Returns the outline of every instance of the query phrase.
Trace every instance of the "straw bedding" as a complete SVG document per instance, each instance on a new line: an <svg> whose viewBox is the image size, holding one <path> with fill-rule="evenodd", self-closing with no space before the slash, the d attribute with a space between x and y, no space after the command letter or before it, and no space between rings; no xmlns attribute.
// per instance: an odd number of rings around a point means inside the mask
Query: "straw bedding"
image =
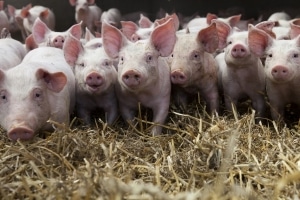
<svg viewBox="0 0 300 200"><path fill-rule="evenodd" d="M196 101L185 113L172 105L167 122L164 126L163 135L155 137L149 136L149 129L151 125L147 112L141 112L134 122L127 127L120 118L111 128L99 118L95 118L96 127L87 127L81 124L79 119L74 118L69 127L50 121L56 129L53 133L43 133L29 142L18 141L14 143L10 142L3 130L0 141L0 192L1 199L126 199L160 199L164 200L177 199L225 200L230 199L299 199L300 161L300 150L299 146L300 134L299 125L296 121L288 127L280 127L271 121L267 123L254 124L254 112L249 111L241 115L208 116Z"/></svg>

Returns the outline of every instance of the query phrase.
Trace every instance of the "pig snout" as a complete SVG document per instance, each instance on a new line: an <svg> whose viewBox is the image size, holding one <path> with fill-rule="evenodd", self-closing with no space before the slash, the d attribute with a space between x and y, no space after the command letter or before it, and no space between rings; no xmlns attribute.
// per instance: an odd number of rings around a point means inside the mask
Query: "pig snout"
<svg viewBox="0 0 300 200"><path fill-rule="evenodd" d="M283 81L288 79L289 77L289 73L290 75L288 68L283 66L276 66L272 69L271 73L274 79L279 81Z"/></svg>
<svg viewBox="0 0 300 200"><path fill-rule="evenodd" d="M171 82L174 84L184 84L186 82L187 78L185 74L183 74L185 73L179 70L174 70L176 71L171 72Z"/></svg>
<svg viewBox="0 0 300 200"><path fill-rule="evenodd" d="M125 84L126 85L131 88L131 87L135 87L139 85L141 83L142 79L142 75L138 72L134 70L130 70L126 72L125 72L122 77L122 80Z"/></svg>
<svg viewBox="0 0 300 200"><path fill-rule="evenodd" d="M93 72L89 74L86 78L86 83L88 86L90 90L94 91L98 89L103 83L103 78L100 74L96 72Z"/></svg>
<svg viewBox="0 0 300 200"><path fill-rule="evenodd" d="M56 36L58 37L54 38L53 42L53 46L57 48L61 48L62 49L65 39L65 38L61 36Z"/></svg>
<svg viewBox="0 0 300 200"><path fill-rule="evenodd" d="M247 55L247 51L245 47L243 45L239 44L238 44L234 46L233 47L231 51L232 56L236 58L241 58Z"/></svg>
<svg viewBox="0 0 300 200"><path fill-rule="evenodd" d="M8 137L13 141L15 141L19 139L22 140L28 140L32 139L34 135L34 131L32 129L25 127L18 127L11 129L8 133Z"/></svg>

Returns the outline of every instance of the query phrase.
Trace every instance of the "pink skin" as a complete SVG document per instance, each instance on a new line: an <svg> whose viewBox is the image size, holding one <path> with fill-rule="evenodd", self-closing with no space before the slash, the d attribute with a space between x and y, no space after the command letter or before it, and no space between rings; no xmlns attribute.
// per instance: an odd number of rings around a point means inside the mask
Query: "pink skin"
<svg viewBox="0 0 300 200"><path fill-rule="evenodd" d="M0 69L5 70L13 67L19 64L20 64L27 52L22 43L14 39L10 38L3 38L1 39L0 40L0 49L1 53L0 56L0 60L1 66L0 64Z"/></svg>
<svg viewBox="0 0 300 200"><path fill-rule="evenodd" d="M153 122L163 125L168 114L170 99L171 86L170 79L170 71L165 59L161 58L168 56L172 51L176 40L175 29L171 18L170 20L163 24L158 26L153 30L149 39L138 41L134 43L130 41L116 28L106 23L103 24L103 42L104 48L108 55L113 58L119 58L118 71L118 79L117 94L119 102L120 111L125 121L133 120L136 110L137 112L139 101L143 107L144 106L153 110ZM162 129L161 126L154 126L151 131L151 135L156 135L161 134Z"/></svg>
<svg viewBox="0 0 300 200"><path fill-rule="evenodd" d="M177 33L177 40L171 56L169 56L168 60L171 70L170 78L175 90L174 91L174 97L176 103L186 108L188 103L186 98L191 94L196 94L199 92L204 99L208 107L208 112L211 114L217 111L218 113L219 105L218 93L217 74L217 64L212 54L218 48L218 36L215 24L213 24L201 30L202 31L187 33Z"/></svg>
<svg viewBox="0 0 300 200"><path fill-rule="evenodd" d="M238 31L221 21L215 20L218 30L221 34L219 34L219 47L224 49L224 53L217 55L216 59L219 66L219 84L224 95L225 104L227 111L232 111L232 103L234 107L238 105L239 100L250 99L252 102L252 107L256 112L256 117L263 117L265 112L266 105L264 100L265 86L265 76L262 62L258 56L250 52L248 44L248 31Z"/></svg>
<svg viewBox="0 0 300 200"><path fill-rule="evenodd" d="M93 33L97 30L97 26L96 26L95 22L99 20L101 16L102 12L102 10L95 4L95 0L69 0L69 2L71 6L75 6L75 19L77 23L80 23L82 20L82 30L86 30L84 29L87 28Z"/></svg>
<svg viewBox="0 0 300 200"><path fill-rule="evenodd" d="M69 116L74 107L75 82L75 78L72 71L64 58L62 50L50 47L43 47L31 51L25 56L21 64L5 71L0 70L0 120L0 124L7 132L8 137L13 141L19 140L31 140L38 131L48 130L52 130L52 125L46 122L50 119L59 123L65 123L67 126L69 122Z"/></svg>
<svg viewBox="0 0 300 200"><path fill-rule="evenodd" d="M294 103L300 106L300 95L299 83L300 74L299 70L300 62L300 49L299 51L300 43L300 37L298 36L293 39L289 40L277 40L271 37L263 31L260 30L255 27L251 26L249 28L249 46L251 51L258 56L262 56L266 55L265 67L266 81L266 86L267 94L270 104L272 119L275 120L280 121L284 119L284 114L285 106L289 103Z"/></svg>
<svg viewBox="0 0 300 200"><path fill-rule="evenodd" d="M47 46L54 47L62 49L65 41L67 37L71 34L72 35L78 39L80 39L82 34L81 25L80 23L72 26L67 30L63 32L57 32L53 31L47 27L47 26L43 21L38 18L37 18L34 23L32 28L32 32L33 38L37 46Z"/></svg>
<svg viewBox="0 0 300 200"><path fill-rule="evenodd" d="M50 30L55 30L55 15L49 8L42 6L37 5L32 7L29 6L22 8L21 15L23 19L23 26L25 30L26 34L26 37L30 35L32 32L32 28L34 23L37 18L40 18L47 26Z"/></svg>
<svg viewBox="0 0 300 200"><path fill-rule="evenodd" d="M9 29L9 20L7 15L4 9L4 1L0 1L0 30L2 30L4 28Z"/></svg>
<svg viewBox="0 0 300 200"><path fill-rule="evenodd" d="M73 69L76 80L76 101L77 115L88 125L92 124L92 120L91 115L94 110L98 108L103 109L107 116L106 122L110 125L114 122L118 114L117 103L117 98L115 94L115 85L117 81L117 72L113 64L113 60L107 56L102 46L95 48L87 47L83 47L78 39L71 36L66 41L66 45L63 47L65 58ZM94 38L88 42L98 41L98 38Z"/></svg>

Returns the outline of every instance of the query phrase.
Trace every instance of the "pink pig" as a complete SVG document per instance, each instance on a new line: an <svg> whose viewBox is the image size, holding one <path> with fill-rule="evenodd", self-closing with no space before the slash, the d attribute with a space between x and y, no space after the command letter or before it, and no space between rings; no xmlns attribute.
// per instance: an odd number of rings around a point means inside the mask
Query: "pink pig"
<svg viewBox="0 0 300 200"><path fill-rule="evenodd" d="M92 123L91 114L95 109L100 108L104 110L107 114L107 118L106 120L108 124L112 124L115 120L118 114L117 110L117 98L115 92L115 87L117 80L117 71L113 64L113 59L109 58L102 47L94 48L84 48L79 40L71 36L66 39L66 44L63 49L66 60L73 68L76 80L76 109L78 117L84 120L85 123L89 125ZM90 42L94 40L98 41L98 37L90 40Z"/></svg>
<svg viewBox="0 0 300 200"><path fill-rule="evenodd" d="M0 70L0 93L1 97L0 104L0 124L7 132L8 137L13 141L19 139L24 140L28 140L33 138L35 134L39 131L52 129L52 125L46 122L50 119L54 121L68 125L70 114L74 108L75 94L75 78L70 67L66 62L62 50L51 47L42 47L30 51L24 58L22 63L6 71Z"/></svg>
<svg viewBox="0 0 300 200"><path fill-rule="evenodd" d="M188 103L188 97L195 95L199 92L208 106L209 113L211 114L219 110L218 84L217 69L217 64L212 53L214 53L218 46L218 36L215 23L199 31L195 32L177 33L177 40L173 52L169 58L169 64L171 68L171 79L174 90L173 96L175 100L175 103L186 108Z"/></svg>
<svg viewBox="0 0 300 200"><path fill-rule="evenodd" d="M9 20L7 15L4 9L4 1L0 1L0 31L4 28L9 29Z"/></svg>
<svg viewBox="0 0 300 200"><path fill-rule="evenodd" d="M285 106L290 103L300 105L300 87L299 89L300 81L300 73L299 69L300 65L300 38L299 34L300 32L298 29L298 34L294 34L296 30L293 31L295 38L290 40L277 40L272 37L265 32L251 25L249 28L249 34L248 38L250 50L256 55L261 57L264 56L266 57L265 63L266 85L267 96L270 104L271 113L272 119L281 122L284 118Z"/></svg>
<svg viewBox="0 0 300 200"><path fill-rule="evenodd" d="M265 107L266 107L264 98L265 90L265 75L263 65L260 58L250 51L248 43L248 31L241 31L231 27L228 24L218 20L214 20L217 26L218 31L223 34L219 34L219 48L224 49L224 52L217 55L216 57L219 67L219 82L223 92L226 108L228 111L232 111L232 106L237 106L240 100L250 99L252 102L252 106L256 113L257 117L263 117L265 112ZM269 26L269 22L265 23Z"/></svg>
<svg viewBox="0 0 300 200"><path fill-rule="evenodd" d="M171 86L170 77L170 70L166 61L163 57L166 57L171 54L176 40L175 30L172 18L162 25L158 25L152 32L149 38L150 39L140 40L134 43L130 41L116 28L104 22L102 29L103 31L103 45L106 52L111 58L119 58L118 71L118 84L116 90L121 114L126 121L133 119L139 103L143 106L150 108L153 112L153 122L157 124L164 124L166 118L169 110ZM156 124L151 131L151 135L156 135L161 134L162 127Z"/></svg>
<svg viewBox="0 0 300 200"><path fill-rule="evenodd" d="M40 46L47 46L54 47L62 49L63 46L66 39L69 35L70 34L79 39L81 38L82 32L81 27L81 23L76 24L72 26L67 30L63 32L59 32L53 31L50 29L48 27L43 21L38 18L37 18L34 23L32 28L32 32L33 38L37 45Z"/></svg>
<svg viewBox="0 0 300 200"><path fill-rule="evenodd" d="M101 16L102 12L102 10L95 4L95 0L69 0L69 2L71 6L75 6L75 19L77 23L80 23L82 20L82 30L85 31L86 26L93 34L97 29L95 22L99 20Z"/></svg>
<svg viewBox="0 0 300 200"><path fill-rule="evenodd" d="M38 5L31 7L29 6L22 8L21 15L23 19L23 25L26 33L26 37L30 35L32 32L32 28L34 23L37 18L39 18L46 24L49 29L54 30L55 28L55 16L53 12L48 8L43 6Z"/></svg>
<svg viewBox="0 0 300 200"><path fill-rule="evenodd" d="M22 43L17 40L10 38L1 38L0 41L0 53L1 51L0 58L0 69L5 70L6 70L20 64L27 52Z"/></svg>

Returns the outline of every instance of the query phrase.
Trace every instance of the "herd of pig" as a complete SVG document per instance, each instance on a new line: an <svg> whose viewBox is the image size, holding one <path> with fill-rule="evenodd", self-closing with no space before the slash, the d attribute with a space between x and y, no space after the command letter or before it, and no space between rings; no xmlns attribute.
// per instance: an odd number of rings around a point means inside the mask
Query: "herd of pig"
<svg viewBox="0 0 300 200"><path fill-rule="evenodd" d="M92 112L96 109L102 109L105 114L105 120L109 125L113 124L120 114L125 121L133 120L140 105L152 110L154 125L151 130L151 135L159 135L168 115L170 102L187 109L192 95L199 94L204 99L208 113L213 115L220 112L220 104L224 102L226 110L231 112L243 99L250 99L258 120L266 116L266 110L270 109L272 120L283 121L286 104L292 103L300 105L300 19L292 19L284 12L275 13L264 21L242 25L241 15L235 15L224 19L208 12L206 17L196 17L185 24L181 23L176 13L168 14L152 22L147 16L140 14L138 21L123 20L119 10L114 7L104 12L95 4L94 0L69 0L71 6L75 6L75 18L77 23L64 32L55 32L55 14L47 7L30 4L19 9L11 5L4 6L4 2L0 0L0 30L21 31L24 41L19 41L9 36L3 36L0 40L0 124L7 132L8 138L12 140L31 140L38 131L53 129L53 125L48 123L49 119L61 123L69 124L70 115L74 113L87 124L92 124Z"/></svg>

